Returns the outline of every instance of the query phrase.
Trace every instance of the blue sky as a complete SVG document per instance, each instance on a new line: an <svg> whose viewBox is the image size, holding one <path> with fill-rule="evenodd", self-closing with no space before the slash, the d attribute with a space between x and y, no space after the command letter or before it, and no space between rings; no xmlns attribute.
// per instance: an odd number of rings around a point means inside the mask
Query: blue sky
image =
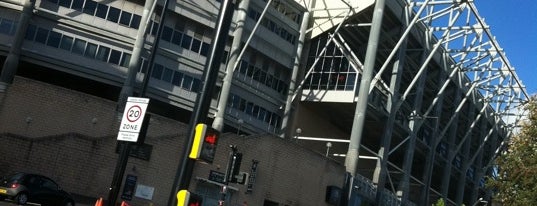
<svg viewBox="0 0 537 206"><path fill-rule="evenodd" d="M475 0L474 2L481 16L490 27L492 35L496 36L496 39L500 46L504 49L505 53L511 64L515 69L518 76L526 86L527 92L531 95L537 93L537 0L512 0L502 1L480 0Z"/></svg>

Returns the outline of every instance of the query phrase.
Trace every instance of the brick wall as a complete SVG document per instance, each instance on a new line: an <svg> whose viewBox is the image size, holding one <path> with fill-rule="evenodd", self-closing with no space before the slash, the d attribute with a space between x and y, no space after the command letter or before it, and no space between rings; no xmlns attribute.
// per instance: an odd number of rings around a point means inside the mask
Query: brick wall
<svg viewBox="0 0 537 206"><path fill-rule="evenodd" d="M118 156L116 152L116 139L119 121L114 102L24 78L17 77L6 93L0 93L0 170L0 174L22 171L44 174L54 179L67 191L92 197L107 197ZM197 163L190 186L193 192L201 183L196 178L207 178L210 170L225 172L229 151L228 144L235 144L243 154L241 170L249 173L252 159L259 160L258 175L251 194L245 194L246 186L234 184L230 185L240 191L231 194L231 202L238 204L246 201L251 205L262 205L265 199L280 203L280 205L326 205L324 201L326 185L342 186L343 182L344 167L319 154L303 148L292 142L276 137L263 135L242 137L232 134L224 134L219 142L215 161L212 165ZM188 125L156 115L152 115L146 142L153 147L149 161L134 158L130 158L125 173L125 177L129 174L137 176L137 183L155 188L152 201L136 197L131 201L132 205L166 205L182 152Z"/></svg>

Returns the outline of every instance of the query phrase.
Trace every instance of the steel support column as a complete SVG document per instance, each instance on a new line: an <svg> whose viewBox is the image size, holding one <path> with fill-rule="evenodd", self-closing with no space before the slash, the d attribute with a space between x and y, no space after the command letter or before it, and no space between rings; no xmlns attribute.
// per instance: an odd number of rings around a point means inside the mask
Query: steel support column
<svg viewBox="0 0 537 206"><path fill-rule="evenodd" d="M389 153L391 144L391 140L393 135L393 131L395 120L399 108L396 108L397 102L401 101L399 93L403 70L405 64L405 60L407 44L407 39L404 39L402 45L399 49L398 56L393 65L390 81L390 90L392 94L388 96L387 107L389 114L388 119L385 124L384 132L380 144L381 146L378 152L379 159L377 160L377 164L373 176L373 182L377 185L377 189L376 200L378 204L383 198L382 192L385 186L386 180L386 175L389 175L387 164L389 157Z"/></svg>
<svg viewBox="0 0 537 206"><path fill-rule="evenodd" d="M461 141L462 150L461 153L461 164L459 177L457 183L457 185L455 201L457 205L462 205L465 192L466 178L466 169L468 164L469 166L468 158L470 150L471 144L471 138L465 138L472 135L474 129L473 125L475 125L476 124L472 124L468 129L467 134ZM475 113L476 108L474 104L470 104L469 106L469 110L467 117L475 117L476 115L476 111ZM475 120L474 123L480 119L478 114L478 116ZM454 153L458 153L457 149Z"/></svg>
<svg viewBox="0 0 537 206"><path fill-rule="evenodd" d="M366 53L363 72L359 90L358 98L353 121L353 125L351 131L349 147L346 155L345 162L346 171L355 176L358 162L359 152L362 136L362 134L367 106L369 95L369 90L372 76L374 72L374 67L380 35L382 20L384 14L385 0L376 0L372 22Z"/></svg>

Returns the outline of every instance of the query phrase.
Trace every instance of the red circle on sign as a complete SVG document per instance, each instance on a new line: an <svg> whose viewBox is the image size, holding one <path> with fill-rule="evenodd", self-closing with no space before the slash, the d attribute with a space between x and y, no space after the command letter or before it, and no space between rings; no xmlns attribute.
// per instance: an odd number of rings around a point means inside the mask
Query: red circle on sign
<svg viewBox="0 0 537 206"><path fill-rule="evenodd" d="M134 122L138 120L141 116L142 111L141 107L137 105L134 105L130 107L127 112L126 117L129 122Z"/></svg>

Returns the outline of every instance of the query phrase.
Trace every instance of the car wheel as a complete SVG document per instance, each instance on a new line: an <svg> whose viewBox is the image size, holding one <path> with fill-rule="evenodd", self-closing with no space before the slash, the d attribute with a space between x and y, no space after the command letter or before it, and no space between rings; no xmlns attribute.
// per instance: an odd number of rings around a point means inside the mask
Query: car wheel
<svg viewBox="0 0 537 206"><path fill-rule="evenodd" d="M74 203L70 201L68 201L64 203L64 206L74 206Z"/></svg>
<svg viewBox="0 0 537 206"><path fill-rule="evenodd" d="M25 193L21 193L17 194L17 195L14 200L15 200L16 203L20 205L24 205L26 204L28 199L28 195Z"/></svg>

